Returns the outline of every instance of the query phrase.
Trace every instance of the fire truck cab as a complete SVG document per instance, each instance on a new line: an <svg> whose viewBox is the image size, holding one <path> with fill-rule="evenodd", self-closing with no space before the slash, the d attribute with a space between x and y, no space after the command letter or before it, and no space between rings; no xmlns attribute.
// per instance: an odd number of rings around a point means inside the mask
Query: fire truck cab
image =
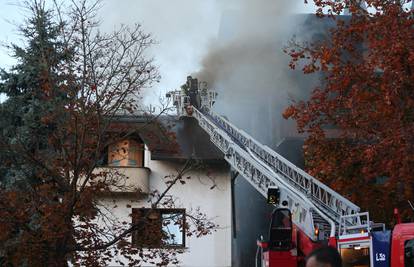
<svg viewBox="0 0 414 267"><path fill-rule="evenodd" d="M268 240L261 240L257 241L258 249L256 257L257 266L259 263L261 267L269 266L297 266L298 259L296 243L294 237L294 232L290 210L285 208L278 208L273 211L271 218L271 221L269 229Z"/></svg>
<svg viewBox="0 0 414 267"><path fill-rule="evenodd" d="M392 234L391 245L391 267L414 267L414 223L404 223L398 224L394 227Z"/></svg>
<svg viewBox="0 0 414 267"><path fill-rule="evenodd" d="M376 266L389 266L390 252L390 243L391 231L385 229L385 224L374 224L369 219L369 214L366 212L360 214L345 216L341 217L337 246L339 252L342 258L344 266L359 266L363 267Z"/></svg>
<svg viewBox="0 0 414 267"><path fill-rule="evenodd" d="M369 219L369 213L363 213L342 217L337 239L337 248L342 258L344 267L414 267L414 223L401 223L396 225L393 230L386 230L384 224L378 224L372 223ZM309 240L298 240L304 238L302 233L292 223L290 210L285 208L276 208L272 214L269 230L268 240L257 240L258 249L257 253L256 266L269 267L284 266L288 267L305 266L305 255L309 253L309 248L316 248L324 244L324 242L313 242Z"/></svg>

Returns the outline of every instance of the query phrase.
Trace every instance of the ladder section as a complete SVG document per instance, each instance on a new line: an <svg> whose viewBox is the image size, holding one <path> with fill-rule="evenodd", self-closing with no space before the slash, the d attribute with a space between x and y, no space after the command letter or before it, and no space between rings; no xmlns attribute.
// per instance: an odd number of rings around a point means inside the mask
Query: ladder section
<svg viewBox="0 0 414 267"><path fill-rule="evenodd" d="M281 177L266 166L245 149L242 145L223 129L217 125L209 116L202 113L193 107L191 111L192 116L198 120L199 124L209 135L212 141L224 154L226 161L236 170L261 194L267 198L267 189L272 186L280 188L280 202L286 201L287 207L293 212L292 221L298 227L310 238L315 241L320 237L315 235L315 226L313 217L315 206L305 197L294 188L285 182ZM328 228L328 236L331 227Z"/></svg>
<svg viewBox="0 0 414 267"><path fill-rule="evenodd" d="M359 207L349 201L290 162L268 147L261 144L245 132L232 125L229 121L211 111L213 105L215 101L216 94L206 94L202 102L193 102L185 92L177 90L168 93L167 97L172 98L180 116L191 116L198 120L199 124L209 135L213 143L224 153L225 159L235 169L246 178L249 183L266 198L268 186L278 186L281 193L280 204L287 206L292 212L292 220L307 236L316 242L323 234L323 239L329 236L335 236L342 215L351 215L359 212ZM193 106L192 102L197 103L197 108ZM319 232L319 236L316 236L315 232ZM198 111L198 107L204 112Z"/></svg>
<svg viewBox="0 0 414 267"><path fill-rule="evenodd" d="M214 121L216 123L228 133L241 145L247 150L253 153L275 172L281 176L299 191L309 196L318 208L324 210L327 215L338 224L340 223L340 217L343 216L355 214L359 212L360 208L324 184L308 174L268 147L263 145L258 142L245 132L239 129L222 117L217 115L210 111L208 114ZM195 117L200 117L196 111Z"/></svg>
<svg viewBox="0 0 414 267"><path fill-rule="evenodd" d="M343 216L341 219L339 226L339 237L344 236L348 236L353 234L368 233L371 231L371 223L369 217L369 213L367 212L362 212L364 213L360 213L351 215Z"/></svg>

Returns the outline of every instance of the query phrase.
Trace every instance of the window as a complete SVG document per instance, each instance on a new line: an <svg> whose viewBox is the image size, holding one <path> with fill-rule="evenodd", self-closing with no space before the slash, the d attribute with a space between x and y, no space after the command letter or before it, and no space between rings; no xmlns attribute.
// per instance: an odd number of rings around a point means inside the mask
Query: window
<svg viewBox="0 0 414 267"><path fill-rule="evenodd" d="M340 248L340 253L342 258L343 264L344 267L367 267L371 266L370 263L370 247L369 243L361 243L359 244L355 243L357 244L341 245Z"/></svg>
<svg viewBox="0 0 414 267"><path fill-rule="evenodd" d="M155 248L169 247L184 248L185 246L185 222L185 209L148 209L145 208L141 209L132 209L132 216L133 224L138 225L138 230L135 231L132 236L132 241L134 245L138 247Z"/></svg>
<svg viewBox="0 0 414 267"><path fill-rule="evenodd" d="M292 229L291 214L288 209L276 209L272 215L272 219L270 228L269 233L269 245L271 249L280 250L287 250L291 249L292 241Z"/></svg>
<svg viewBox="0 0 414 267"><path fill-rule="evenodd" d="M137 167L143 167L144 163L144 147L143 143L130 139L126 139L111 145L108 148L108 162L109 166L121 166L126 167L124 166Z"/></svg>
<svg viewBox="0 0 414 267"><path fill-rule="evenodd" d="M410 240L405 241L404 252L404 266L407 267L414 267L414 239Z"/></svg>

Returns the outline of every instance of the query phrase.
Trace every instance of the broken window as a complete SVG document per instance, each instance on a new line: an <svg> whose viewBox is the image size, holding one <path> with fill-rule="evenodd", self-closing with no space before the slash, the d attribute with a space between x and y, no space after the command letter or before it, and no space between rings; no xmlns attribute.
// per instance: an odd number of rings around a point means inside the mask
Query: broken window
<svg viewBox="0 0 414 267"><path fill-rule="evenodd" d="M127 139L113 144L108 147L108 166L134 167L144 167L144 145L142 142L131 139Z"/></svg>
<svg viewBox="0 0 414 267"><path fill-rule="evenodd" d="M137 225L137 229L132 236L132 242L136 247L151 248L173 247L180 248L185 248L185 209L152 209L142 208L140 209L133 209L132 214L133 224Z"/></svg>

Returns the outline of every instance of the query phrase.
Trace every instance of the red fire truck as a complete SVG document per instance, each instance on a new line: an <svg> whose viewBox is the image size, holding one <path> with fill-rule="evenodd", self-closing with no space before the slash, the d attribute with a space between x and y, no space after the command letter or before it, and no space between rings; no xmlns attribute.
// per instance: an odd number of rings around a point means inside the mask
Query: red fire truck
<svg viewBox="0 0 414 267"><path fill-rule="evenodd" d="M172 99L179 116L193 117L210 137L212 142L223 152L224 158L234 170L240 174L261 194L276 208L272 215L267 241L262 238L258 241L257 264L263 267L283 267L304 266L305 258L313 249L323 245L336 246L341 255L345 266L362 267L370 266L379 267L414 267L414 223L406 224L397 224L392 231L386 230L383 224L376 224L371 221L367 212L361 213L359 207L313 177L308 174L268 147L260 143L248 134L235 126L223 117L212 111L212 106L216 100L217 93L206 88L199 89L197 80L187 77L187 84L191 83L191 93L187 90L175 90L166 95Z"/></svg>
<svg viewBox="0 0 414 267"><path fill-rule="evenodd" d="M393 230L386 230L382 224L376 225L369 221L368 213L363 214L359 214L360 219L365 218L358 227L353 226L345 227L347 217L343 219L344 227L340 228L338 237L331 241L329 245L337 247L343 261L343 266L367 267L371 266L378 267L414 267L414 223L400 223L395 226ZM288 267L305 266L305 256L316 248L328 244L323 240L315 242L308 237L292 223L290 210L285 208L276 208L272 214L268 238L267 240L257 240L258 250L256 262L257 266L268 267L284 266Z"/></svg>

